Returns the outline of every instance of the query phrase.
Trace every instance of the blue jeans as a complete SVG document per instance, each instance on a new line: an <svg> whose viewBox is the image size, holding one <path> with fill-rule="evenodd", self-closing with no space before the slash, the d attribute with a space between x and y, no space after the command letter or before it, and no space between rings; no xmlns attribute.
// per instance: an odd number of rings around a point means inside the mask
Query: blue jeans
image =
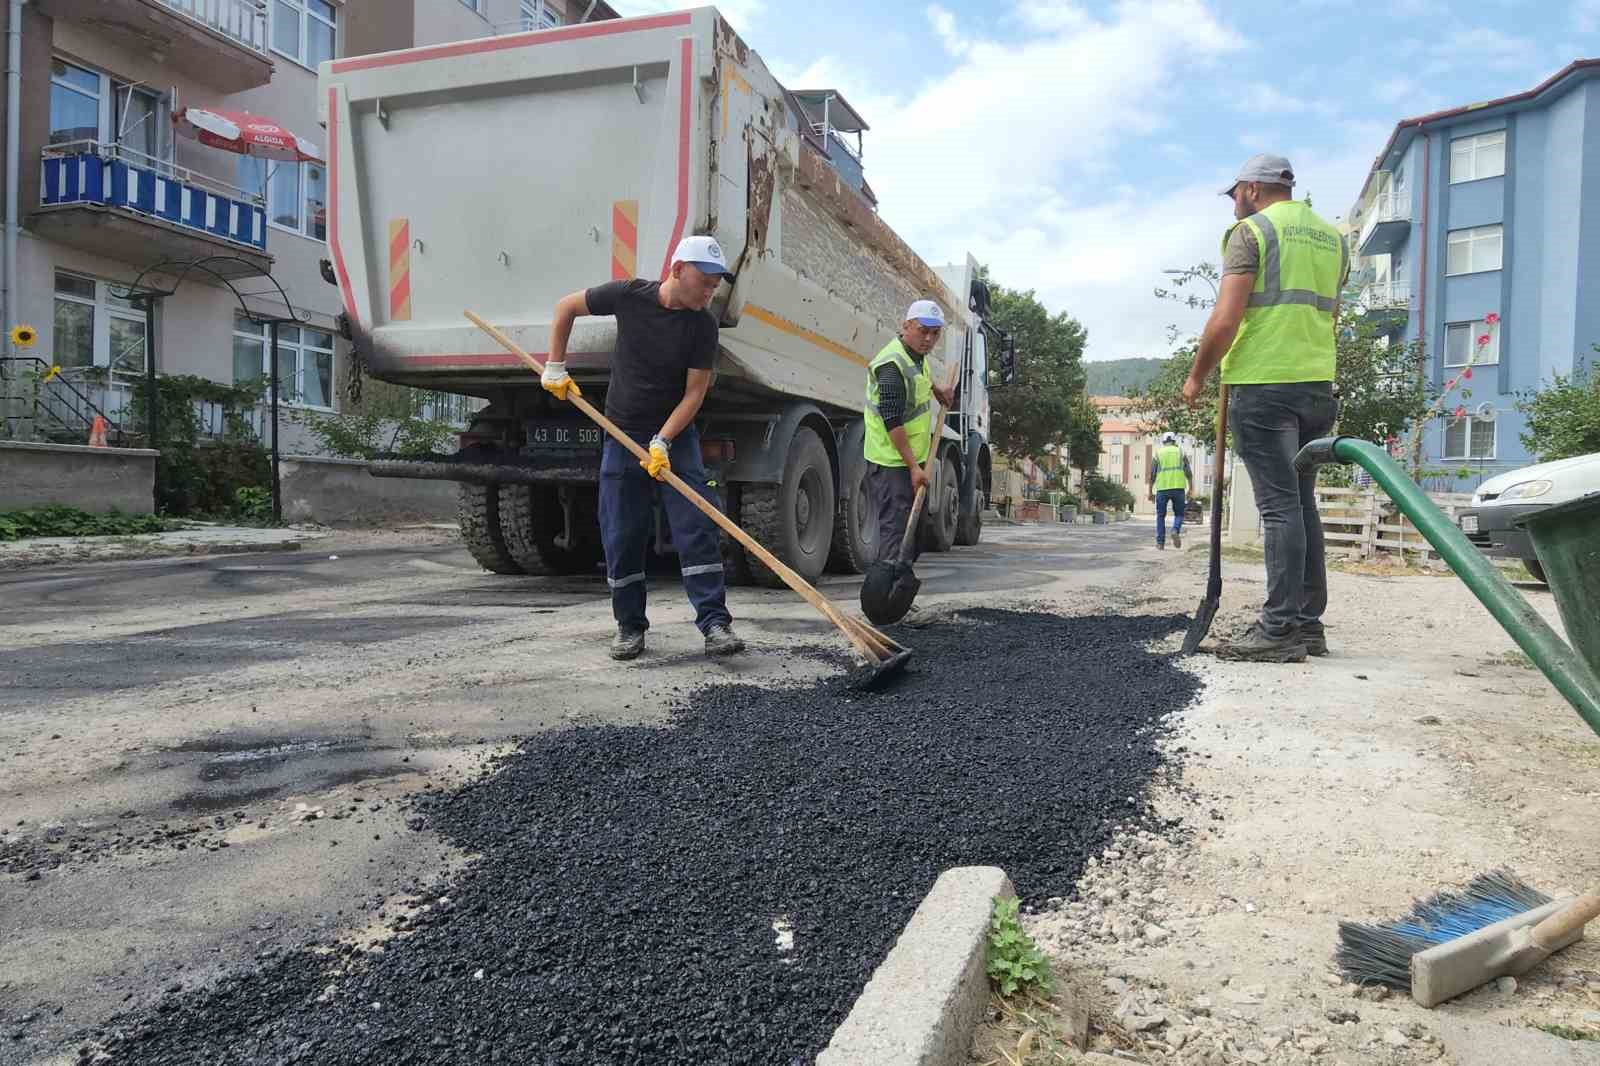
<svg viewBox="0 0 1600 1066"><path fill-rule="evenodd" d="M725 601L725 581L721 556L720 531L711 520L675 490L652 479L628 450L609 438L603 448L599 487L599 518L614 615L621 632L643 632L650 627L646 616L646 553L654 521L655 505L659 498L677 549L685 591L696 612L696 627L704 634L714 626L732 623ZM673 442L670 455L673 472L710 502L717 502L707 484L697 432L691 426ZM645 448L653 434L629 434Z"/></svg>
<svg viewBox="0 0 1600 1066"><path fill-rule="evenodd" d="M1156 491L1157 522L1156 539L1158 545L1164 545L1166 533L1166 513L1170 504L1173 508L1172 533L1176 536L1182 533L1186 496L1186 490L1182 488L1160 490Z"/></svg>
<svg viewBox="0 0 1600 1066"><path fill-rule="evenodd" d="M1231 386L1229 423L1237 453L1247 468L1264 528L1267 599L1260 616L1260 626L1270 637L1285 637L1297 627L1318 623L1326 608L1328 596L1323 531L1316 503L1314 471L1302 474L1292 465L1297 452L1306 444L1329 433L1338 416L1330 382L1316 382Z"/></svg>

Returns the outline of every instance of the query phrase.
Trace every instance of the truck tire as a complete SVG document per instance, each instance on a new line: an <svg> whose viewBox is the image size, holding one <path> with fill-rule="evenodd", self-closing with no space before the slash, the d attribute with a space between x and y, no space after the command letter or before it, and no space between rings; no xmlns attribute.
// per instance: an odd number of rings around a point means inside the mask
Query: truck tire
<svg viewBox="0 0 1600 1066"><path fill-rule="evenodd" d="M502 534L499 510L499 485L483 485L462 482L458 486L458 526L467 549L480 566L494 573L515 575L525 572L509 551Z"/></svg>
<svg viewBox="0 0 1600 1066"><path fill-rule="evenodd" d="M981 541L983 513L989 502L990 485L984 483L980 467L975 473L979 480L972 513L959 515L955 535L955 544L959 546L975 546Z"/></svg>
<svg viewBox="0 0 1600 1066"><path fill-rule="evenodd" d="M942 458L937 485L937 491L928 503L928 512L923 523L922 538L922 551L942 553L950 550L955 541L959 512L959 468L953 456L947 452Z"/></svg>
<svg viewBox="0 0 1600 1066"><path fill-rule="evenodd" d="M865 483L867 464L863 457L845 464L841 474L841 487L827 568L831 573L862 574L876 558L877 527L871 502L867 497Z"/></svg>
<svg viewBox="0 0 1600 1066"><path fill-rule="evenodd" d="M835 516L833 472L828 452L820 437L809 427L799 428L788 451L781 485L745 483L741 490L740 520L744 529L810 583L822 574L829 555ZM781 578L746 551L745 560L754 583L774 588L785 587Z"/></svg>
<svg viewBox="0 0 1600 1066"><path fill-rule="evenodd" d="M553 486L507 484L500 486L499 514L502 539L508 552L524 573L540 575L572 575L592 572L603 555L598 538L598 526L584 518L575 544L570 546L557 543L566 525L558 489Z"/></svg>

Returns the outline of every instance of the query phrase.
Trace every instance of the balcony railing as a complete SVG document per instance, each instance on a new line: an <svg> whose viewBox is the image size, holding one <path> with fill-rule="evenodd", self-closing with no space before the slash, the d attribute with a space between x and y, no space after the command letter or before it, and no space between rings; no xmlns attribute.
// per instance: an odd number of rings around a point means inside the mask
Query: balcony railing
<svg viewBox="0 0 1600 1066"><path fill-rule="evenodd" d="M263 199L222 181L118 145L92 141L77 141L47 147L42 156L41 205L46 207L97 206L114 208L160 221L262 252L266 251L266 213Z"/></svg>
<svg viewBox="0 0 1600 1066"><path fill-rule="evenodd" d="M262 0L161 0L166 6L185 15L192 20L263 55L268 54L267 21L266 3Z"/></svg>
<svg viewBox="0 0 1600 1066"><path fill-rule="evenodd" d="M1393 242L1401 236L1410 225L1411 200L1408 192L1391 192L1378 195L1364 216L1358 246L1361 254L1381 254L1392 250ZM1380 239L1376 246L1373 240L1375 233Z"/></svg>
<svg viewBox="0 0 1600 1066"><path fill-rule="evenodd" d="M1360 290L1359 305L1363 312L1392 311L1409 311L1411 297L1409 285L1403 282L1385 281L1368 284Z"/></svg>

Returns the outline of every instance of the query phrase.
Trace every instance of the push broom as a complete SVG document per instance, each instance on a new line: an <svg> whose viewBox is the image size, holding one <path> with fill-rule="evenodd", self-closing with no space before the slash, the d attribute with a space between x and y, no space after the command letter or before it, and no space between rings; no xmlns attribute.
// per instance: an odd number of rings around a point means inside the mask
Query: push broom
<svg viewBox="0 0 1600 1066"><path fill-rule="evenodd" d="M1408 916L1387 925L1339 922L1340 945L1335 959L1347 978L1359 984L1382 984L1409 991L1418 1004L1430 1008L1500 977L1523 975L1551 955L1582 938L1585 924L1600 915L1600 892L1557 901L1530 886L1509 871L1502 870L1477 876L1461 890L1442 892L1416 904Z"/></svg>

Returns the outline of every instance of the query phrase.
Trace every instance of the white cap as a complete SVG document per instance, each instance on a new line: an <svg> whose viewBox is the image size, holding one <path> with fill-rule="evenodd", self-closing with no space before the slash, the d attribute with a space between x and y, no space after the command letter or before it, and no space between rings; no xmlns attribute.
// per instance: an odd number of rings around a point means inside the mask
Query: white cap
<svg viewBox="0 0 1600 1066"><path fill-rule="evenodd" d="M732 272L728 267L722 250L716 240L709 236L694 235L684 238L676 247L671 261L674 265L680 262L686 262L696 267L704 274L730 276Z"/></svg>
<svg viewBox="0 0 1600 1066"><path fill-rule="evenodd" d="M915 320L926 326L935 326L942 327L946 324L943 312L937 303L931 300L919 300L911 304L905 315L905 321Z"/></svg>
<svg viewBox="0 0 1600 1066"><path fill-rule="evenodd" d="M1176 443L1176 435L1171 432L1166 432L1162 438L1164 443Z"/></svg>

